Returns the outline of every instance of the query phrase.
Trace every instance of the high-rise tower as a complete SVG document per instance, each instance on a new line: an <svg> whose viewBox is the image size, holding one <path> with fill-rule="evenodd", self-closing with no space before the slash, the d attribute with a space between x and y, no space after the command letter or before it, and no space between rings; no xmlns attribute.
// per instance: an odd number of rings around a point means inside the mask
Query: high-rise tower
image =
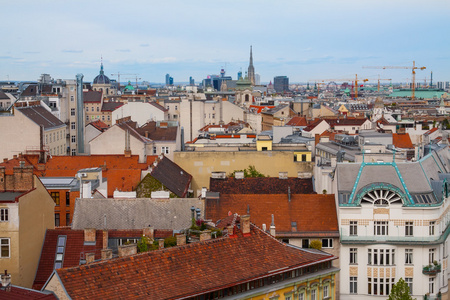
<svg viewBox="0 0 450 300"><path fill-rule="evenodd" d="M251 45L250 52L250 61L248 69L248 77L251 82L252 85L255 85L255 72L253 64L252 50L252 46Z"/></svg>

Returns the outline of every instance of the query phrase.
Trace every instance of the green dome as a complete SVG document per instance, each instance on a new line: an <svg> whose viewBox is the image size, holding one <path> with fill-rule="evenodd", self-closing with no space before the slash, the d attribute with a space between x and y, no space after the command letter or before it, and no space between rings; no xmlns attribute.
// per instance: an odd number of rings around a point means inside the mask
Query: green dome
<svg viewBox="0 0 450 300"><path fill-rule="evenodd" d="M125 86L124 90L126 90L130 91L134 90L134 87L132 86L130 80L127 85L128 86Z"/></svg>

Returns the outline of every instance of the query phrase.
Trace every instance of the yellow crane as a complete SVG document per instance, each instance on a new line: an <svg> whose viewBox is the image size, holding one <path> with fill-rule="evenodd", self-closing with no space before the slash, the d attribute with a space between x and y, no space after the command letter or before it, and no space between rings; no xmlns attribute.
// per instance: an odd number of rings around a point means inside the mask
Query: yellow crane
<svg viewBox="0 0 450 300"><path fill-rule="evenodd" d="M415 96L415 77L416 71L417 69L422 70L426 69L426 67L416 67L415 62L414 60L413 63L412 67L402 66L366 66L362 68L381 69L411 69L412 71L412 95L411 100L414 100Z"/></svg>
<svg viewBox="0 0 450 300"><path fill-rule="evenodd" d="M358 79L358 75L356 73L354 79L347 79L343 78L339 79L328 79L314 80L317 81L321 81L322 83L326 81L330 82L331 81L343 82L346 81L353 81L354 83L354 88L355 98L359 97L358 96L358 81L361 81L366 82L370 80L368 79ZM314 81L313 79L312 81Z"/></svg>
<svg viewBox="0 0 450 300"><path fill-rule="evenodd" d="M378 75L378 82L377 89L378 93L380 90L380 81L383 80L390 81L393 79L382 79L381 80L380 75Z"/></svg>
<svg viewBox="0 0 450 300"><path fill-rule="evenodd" d="M111 76L117 76L118 78L118 90L120 90L120 76L123 75L134 75L136 76L140 74L129 74L117 72L117 74L111 74Z"/></svg>

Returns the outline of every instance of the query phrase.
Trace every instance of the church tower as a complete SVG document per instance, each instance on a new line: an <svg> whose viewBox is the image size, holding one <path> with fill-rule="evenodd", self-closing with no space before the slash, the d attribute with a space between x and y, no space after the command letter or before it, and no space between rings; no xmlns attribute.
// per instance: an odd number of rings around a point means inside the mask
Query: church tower
<svg viewBox="0 0 450 300"><path fill-rule="evenodd" d="M252 87L254 84L255 86L255 72L253 64L252 50L252 46L251 45L250 52L250 61L248 69L248 77L251 82Z"/></svg>

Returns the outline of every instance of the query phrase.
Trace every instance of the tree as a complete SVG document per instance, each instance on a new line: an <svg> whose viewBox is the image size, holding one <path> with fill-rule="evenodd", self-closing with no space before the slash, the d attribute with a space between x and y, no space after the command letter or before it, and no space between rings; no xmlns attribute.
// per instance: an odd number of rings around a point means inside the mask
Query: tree
<svg viewBox="0 0 450 300"><path fill-rule="evenodd" d="M401 278L400 278L398 282L393 285L388 299L391 300L416 300L411 297L408 284Z"/></svg>
<svg viewBox="0 0 450 300"><path fill-rule="evenodd" d="M265 177L265 175L261 173L257 170L256 169L254 165L248 165L250 166L246 169L242 170L236 170L232 172L229 176L230 177L235 177L235 173L238 172L244 172L244 176L245 178L250 177Z"/></svg>
<svg viewBox="0 0 450 300"><path fill-rule="evenodd" d="M319 240L312 240L310 243L309 247L314 249L321 250L322 248L322 242Z"/></svg>

